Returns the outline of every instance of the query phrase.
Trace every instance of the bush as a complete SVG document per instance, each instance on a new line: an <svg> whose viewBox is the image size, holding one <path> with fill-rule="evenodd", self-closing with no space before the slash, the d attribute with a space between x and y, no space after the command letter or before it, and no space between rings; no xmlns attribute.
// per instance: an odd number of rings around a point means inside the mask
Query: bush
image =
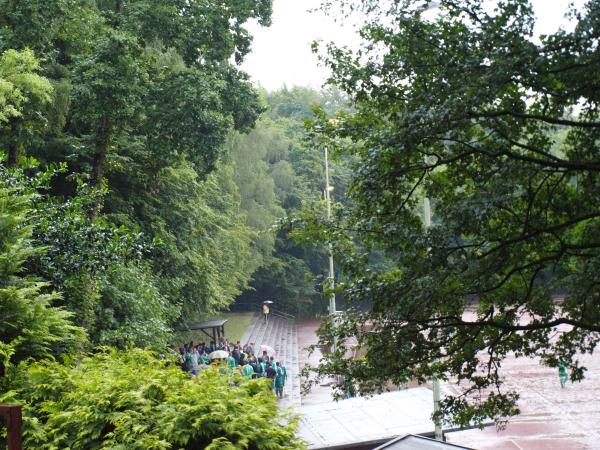
<svg viewBox="0 0 600 450"><path fill-rule="evenodd" d="M94 342L104 345L116 346L122 348L132 345L140 347L148 347L161 348L165 346L171 337L171 330L168 323L175 317L177 311L159 291L150 272L140 264L136 265L116 265L109 268L104 275L101 288L100 299L96 306L98 322L95 327L95 331L91 336Z"/></svg>
<svg viewBox="0 0 600 450"><path fill-rule="evenodd" d="M0 402L19 402L24 404L24 436L26 448L45 449L69 448L73 450L108 449L139 450L168 449L297 449L305 447L295 436L296 420L278 413L277 402L265 380L246 381L227 369L206 369L197 380L192 380L175 365L159 359L149 351L138 349L124 351L105 349L99 353L85 358L76 365L62 365L55 362L22 363L17 376L11 382L11 390L0 397Z"/></svg>
<svg viewBox="0 0 600 450"><path fill-rule="evenodd" d="M0 381L9 367L25 359L48 357L75 350L84 340L83 329L71 325L69 312L54 306L60 295L50 290L46 284L33 277L22 274L25 261L42 250L32 244L30 223L32 216L31 200L34 195L28 189L7 178L5 170L0 166Z"/></svg>

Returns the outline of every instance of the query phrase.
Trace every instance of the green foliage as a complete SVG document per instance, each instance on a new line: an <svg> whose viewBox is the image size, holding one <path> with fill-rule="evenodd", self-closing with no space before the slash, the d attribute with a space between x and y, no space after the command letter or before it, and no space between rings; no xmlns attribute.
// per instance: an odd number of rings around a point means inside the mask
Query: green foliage
<svg viewBox="0 0 600 450"><path fill-rule="evenodd" d="M240 207L245 212L247 225L257 231L252 247L253 251L252 258L256 263L256 267L261 267L273 251L274 235L272 228L275 223L284 213L276 191L275 181L270 175L270 165L267 159L267 154L273 151L276 146L285 146L286 142L283 136L267 121L263 120L258 122L256 129L246 135L237 134L229 139L231 160L234 167L233 177L240 194Z"/></svg>
<svg viewBox="0 0 600 450"><path fill-rule="evenodd" d="M309 268L304 260L293 256L282 251L277 253L270 259L269 263L258 269L253 278L252 286L253 290L245 294L239 301L252 301L259 302L263 299L275 299L277 308L296 316L307 317L323 311L320 307L321 297L315 290L315 275Z"/></svg>
<svg viewBox="0 0 600 450"><path fill-rule="evenodd" d="M81 271L89 273L96 273L103 270L110 265L128 261L138 260L152 249L139 232L133 232L122 226L118 228L102 217L93 217L92 213L103 194L82 184L76 196L70 199L58 199L48 195L38 197L36 203L34 236L39 244L48 250L39 256L35 266L29 266L61 289L69 275Z"/></svg>
<svg viewBox="0 0 600 450"><path fill-rule="evenodd" d="M0 2L0 33L7 48L34 48L46 64L43 68L61 90L62 99L69 98L55 114L65 117L65 129L55 130L52 139L58 147L52 158L74 160L78 169L90 174L94 185L100 186L107 171L114 169L114 162L134 149L136 159L152 163L151 170L176 162L178 156L185 155L195 164L201 177L213 170L222 151L226 135L232 127L241 131L251 127L261 110L257 97L246 75L230 63L233 56L238 64L248 52L251 39L244 27L246 21L255 17L263 25L270 24L271 0L217 4L200 1L172 1L165 4L151 0L131 2L57 0L49 7L42 0L27 0L22 2ZM27 150L45 160L50 157L43 144Z"/></svg>
<svg viewBox="0 0 600 450"><path fill-rule="evenodd" d="M318 107L324 111L330 116L341 111L350 109L350 101L346 94L341 90L333 86L327 86L323 90L319 91L309 87L295 86L288 88L285 86L277 91L269 92L264 92L263 95L269 107L268 115L273 119L284 118L301 123L305 120L313 118L313 109Z"/></svg>
<svg viewBox="0 0 600 450"><path fill-rule="evenodd" d="M263 109L247 75L237 68L250 49L251 37L245 27L251 18L266 26L270 23L271 1L215 2L179 0L168 1L57 0L49 3L41 0L0 1L0 50L33 48L40 61L39 68L32 59L29 72L43 74L52 90L30 110L43 119L40 125L12 121L9 132L0 140L9 156L9 165L17 165L17 154L37 157L43 167L66 162L67 172L54 177L47 196L41 204L36 236L41 244L49 247L49 254L34 261L28 270L49 279L64 292L64 304L89 331L93 341L122 345L127 341L146 344L151 335L164 342L166 326L174 326L177 320L225 308L245 286L256 265L250 258L249 244L255 233L244 224L230 170L223 160L226 138L232 130L249 131ZM152 312L144 326L140 299ZM96 190L91 193L81 191L81 180ZM6 54L31 56L30 50ZM123 291L111 289L114 281ZM147 242L158 244L150 250Z"/></svg>
<svg viewBox="0 0 600 450"><path fill-rule="evenodd" d="M103 194L92 189L85 185L81 185L77 195L71 199L61 201L48 195L38 196L35 203L36 208L32 222L34 242L46 250L31 257L27 265L29 272L49 281L62 292L62 304L73 313L75 322L86 328L93 343L123 347L133 344L140 346L161 346L166 344L169 336L169 326L178 314L158 290L157 281L143 261L152 248L139 232L131 232L123 226L117 227L108 222L102 217L94 217L90 213L95 210Z"/></svg>
<svg viewBox="0 0 600 450"><path fill-rule="evenodd" d="M245 226L244 217L239 209L239 199L236 186L231 180L231 169L224 165L203 181L189 162L182 162L177 166L162 170L153 184L150 194L139 193L130 205L118 197L109 195L108 202L116 211L110 215L116 220L124 218L117 212L124 208L133 206L129 214L148 236L156 236L158 242L152 256L154 272L160 274L159 287L172 303L180 308L183 318L196 317L202 313L209 313L227 307L245 284L252 273L254 265L250 258L249 244L254 234Z"/></svg>
<svg viewBox="0 0 600 450"><path fill-rule="evenodd" d="M268 107L267 117L258 122L255 130L245 135L237 135L230 138L231 156L235 167L234 178L242 197L241 207L247 214L246 224L259 232L253 242L253 256L256 266L249 288L237 300L242 303L247 302L254 303L269 299L274 300L277 307L291 314L307 316L323 312L325 302L319 292L327 268L326 255L326 246L306 244L298 245L288 239L287 230L278 226L279 219L293 215L308 205L318 202L324 187L324 156L322 146L308 139L304 127L305 120L313 117L312 107L318 105L329 110L344 107L345 97L335 90L319 92L309 88L295 87L291 89L284 88L276 92L263 94ZM347 161L341 159L331 163L336 197L343 198L348 176Z"/></svg>
<svg viewBox="0 0 600 450"><path fill-rule="evenodd" d="M69 319L72 314L54 305L60 297L58 293L47 290L47 284L24 274L23 267L27 260L42 249L32 246L32 233L31 224L33 209L31 205L33 194L27 186L21 185L3 170L0 189L0 318L0 378L4 375L6 368L30 357L35 358L48 357L73 350L84 341L83 329L72 325Z"/></svg>
<svg viewBox="0 0 600 450"><path fill-rule="evenodd" d="M46 124L45 109L51 98L53 87L49 80L39 75L40 69L39 63L31 50L27 49L20 52L15 50L9 49L0 54L0 145L5 146L8 156L8 166L14 166L17 162L20 150L24 144L33 140L42 132Z"/></svg>
<svg viewBox="0 0 600 450"><path fill-rule="evenodd" d="M91 449L190 449L300 449L304 447L295 436L296 420L281 417L268 382L263 379L247 381L225 368L204 370L194 382L177 365L166 363L144 350L130 349L126 351L104 350L73 365L63 365L52 362L22 365L17 376L11 380L11 390L0 396L0 401L20 402L24 404L24 438L26 448L46 449L65 448L86 450Z"/></svg>
<svg viewBox="0 0 600 450"><path fill-rule="evenodd" d="M52 91L52 87L49 81L38 74L40 67L31 50L25 50L21 52L13 50L7 50L0 55L0 123L5 124L15 118L22 117L25 104L34 99L44 102L49 102Z"/></svg>
<svg viewBox="0 0 600 450"><path fill-rule="evenodd" d="M352 377L362 393L377 390L403 373L422 381L433 376L460 380L464 389L461 395L449 396L442 405L447 419L463 425L491 416L500 422L515 412L516 393L503 391L501 364L507 354L539 358L546 364L555 367L562 358L570 363L572 381L582 379L585 369L576 361L578 352L593 352L599 341L600 321L598 267L600 260L597 238L600 227L598 204L599 115L598 78L600 60L596 41L600 3L591 0L581 12L572 15L577 27L545 36L533 36L534 14L527 0L500 1L492 12L479 1L441 1L439 14L431 18L422 13L430 2L348 2L369 14L363 32L366 48L380 51L359 55L331 46L325 59L332 69L334 82L348 93L356 104L356 114L341 116L335 125L323 123L329 138L357 158L348 207L340 212L337 228L310 226L315 236L324 235L338 247L349 281L343 292L356 305L370 304L369 310L353 309L339 327L326 326L321 337L324 344L356 337L368 354L359 362L345 360L342 353L331 355L319 371L324 375L343 373ZM372 250L383 250L395 267L373 270L368 260ZM432 199L433 226L425 230L421 207L424 195Z"/></svg>
<svg viewBox="0 0 600 450"><path fill-rule="evenodd" d="M96 324L90 332L92 340L96 343L124 348L128 346L165 348L171 337L171 330L170 325L175 318L177 311L160 292L150 271L142 265L120 264L108 268L99 281L99 300L94 306L96 314Z"/></svg>

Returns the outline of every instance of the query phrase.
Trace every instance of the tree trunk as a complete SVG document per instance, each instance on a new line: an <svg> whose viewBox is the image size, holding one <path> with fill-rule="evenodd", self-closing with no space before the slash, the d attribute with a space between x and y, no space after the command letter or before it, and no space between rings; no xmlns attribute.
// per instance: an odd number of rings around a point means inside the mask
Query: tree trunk
<svg viewBox="0 0 600 450"><path fill-rule="evenodd" d="M14 167L17 165L18 157L18 145L16 141L14 141L10 143L8 147L7 164L8 167Z"/></svg>
<svg viewBox="0 0 600 450"><path fill-rule="evenodd" d="M104 115L100 120L96 144L96 150L93 158L92 179L92 185L95 187L100 187L104 176L104 167L110 139L110 128L109 119Z"/></svg>

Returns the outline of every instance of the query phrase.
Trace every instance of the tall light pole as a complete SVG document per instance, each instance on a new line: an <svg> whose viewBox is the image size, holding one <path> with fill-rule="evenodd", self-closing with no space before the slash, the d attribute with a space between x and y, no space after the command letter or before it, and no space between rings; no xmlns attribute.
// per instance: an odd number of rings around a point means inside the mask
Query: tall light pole
<svg viewBox="0 0 600 450"><path fill-rule="evenodd" d="M435 429L435 439L443 442L443 436L442 425L441 421L437 415L440 410L440 403L441 399L440 390L440 385L439 381L435 375L434 375L432 379L433 401L433 405L434 413L437 417L434 419ZM430 200L427 196L423 200L423 209L424 223L427 230L431 227L431 209Z"/></svg>
<svg viewBox="0 0 600 450"><path fill-rule="evenodd" d="M331 241L328 246L329 252L329 285L330 289L329 306L329 313L333 320L335 320L336 308L334 287L335 289L334 273L333 250ZM324 147L325 159L325 176L326 180L325 197L327 209L327 220L331 221L331 199L330 194L334 186L330 186L329 178L328 150L326 146ZM334 352L335 350L335 342L334 344Z"/></svg>

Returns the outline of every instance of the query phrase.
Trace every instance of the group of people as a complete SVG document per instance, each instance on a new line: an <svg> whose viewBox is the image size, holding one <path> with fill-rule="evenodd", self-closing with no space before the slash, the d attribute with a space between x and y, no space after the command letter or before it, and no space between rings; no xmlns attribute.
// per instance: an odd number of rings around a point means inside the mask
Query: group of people
<svg viewBox="0 0 600 450"><path fill-rule="evenodd" d="M265 350L259 358L254 354L254 344L248 343L243 347L239 341L234 345L225 339L218 344L212 341L207 346L204 341L196 345L192 342L179 348L181 367L192 376L197 376L199 372L215 363L224 363L232 370L238 371L248 380L256 378L268 378L272 380L271 388L275 393L277 397L282 398L285 384L287 379L287 369ZM220 350L226 352L227 357L223 353L212 354Z"/></svg>

